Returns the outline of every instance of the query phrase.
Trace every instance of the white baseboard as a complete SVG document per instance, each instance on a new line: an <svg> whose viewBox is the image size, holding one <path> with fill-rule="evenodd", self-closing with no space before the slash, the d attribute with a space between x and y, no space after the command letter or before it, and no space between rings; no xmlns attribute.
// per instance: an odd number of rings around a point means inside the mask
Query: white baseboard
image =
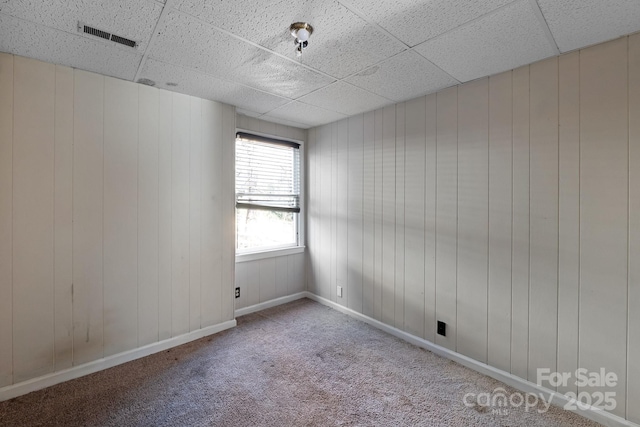
<svg viewBox="0 0 640 427"><path fill-rule="evenodd" d="M263 310L283 304L300 299L304 298L308 296L306 291L270 300L265 302L242 308L235 310L235 318L259 311Z"/></svg>
<svg viewBox="0 0 640 427"><path fill-rule="evenodd" d="M327 299L305 291L306 297L364 322L412 344L430 351L438 355L454 361L487 376L491 377L525 393L540 394L544 395L546 400L551 399L552 404L562 408L570 401L565 395L546 388L513 375L507 372L488 365L403 331L357 312ZM640 427L639 425L623 418L595 407L573 411L584 417L609 427Z"/></svg>
<svg viewBox="0 0 640 427"><path fill-rule="evenodd" d="M217 333L236 326L236 319L207 327L175 337L100 359L57 372L52 373L12 385L0 388L0 401L6 400L77 378L106 369L156 353Z"/></svg>

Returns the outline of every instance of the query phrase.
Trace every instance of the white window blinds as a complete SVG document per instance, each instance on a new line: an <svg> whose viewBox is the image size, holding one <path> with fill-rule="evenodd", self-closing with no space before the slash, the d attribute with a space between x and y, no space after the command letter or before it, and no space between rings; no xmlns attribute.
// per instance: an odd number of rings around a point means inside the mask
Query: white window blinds
<svg viewBox="0 0 640 427"><path fill-rule="evenodd" d="M247 209L261 209L288 212L300 212L300 155L299 144L292 142L258 136L240 132L236 136L236 207Z"/></svg>

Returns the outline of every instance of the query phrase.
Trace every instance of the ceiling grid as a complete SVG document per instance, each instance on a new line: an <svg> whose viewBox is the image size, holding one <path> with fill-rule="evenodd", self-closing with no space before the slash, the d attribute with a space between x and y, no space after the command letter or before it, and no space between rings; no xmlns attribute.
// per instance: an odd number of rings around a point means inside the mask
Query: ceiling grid
<svg viewBox="0 0 640 427"><path fill-rule="evenodd" d="M239 113L305 129L409 99L635 32L640 30L640 2L628 0L569 0L560 2L554 0L380 0L277 0L266 2L251 0L97 0L0 0L0 51L29 57L132 81L151 80L157 87L235 105ZM301 58L297 58L289 27L292 22L309 22L315 29ZM132 48L78 32L78 22L136 41L138 47Z"/></svg>

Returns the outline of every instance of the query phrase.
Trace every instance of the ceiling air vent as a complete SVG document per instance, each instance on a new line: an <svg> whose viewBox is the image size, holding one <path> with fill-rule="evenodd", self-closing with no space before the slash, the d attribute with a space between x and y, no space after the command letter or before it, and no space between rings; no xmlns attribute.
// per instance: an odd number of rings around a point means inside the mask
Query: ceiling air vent
<svg viewBox="0 0 640 427"><path fill-rule="evenodd" d="M78 26L78 30L83 33L87 34L117 43L133 48L137 47L137 42L133 40L128 39L124 37L113 34L87 25L79 21Z"/></svg>

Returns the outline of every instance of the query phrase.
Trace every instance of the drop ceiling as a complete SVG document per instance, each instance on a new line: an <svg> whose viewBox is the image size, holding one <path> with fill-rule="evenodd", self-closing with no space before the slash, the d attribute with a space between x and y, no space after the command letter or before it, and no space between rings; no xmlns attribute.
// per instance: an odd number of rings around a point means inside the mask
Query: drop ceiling
<svg viewBox="0 0 640 427"><path fill-rule="evenodd" d="M640 0L270 0L0 0L0 51L21 55L132 81L150 79L160 88L236 105L239 113L270 121L305 128L322 124L436 91L457 84L493 74L640 30ZM297 59L288 26L295 21L309 21L315 30L302 57ZM132 48L78 32L78 22L136 41L138 47Z"/></svg>

